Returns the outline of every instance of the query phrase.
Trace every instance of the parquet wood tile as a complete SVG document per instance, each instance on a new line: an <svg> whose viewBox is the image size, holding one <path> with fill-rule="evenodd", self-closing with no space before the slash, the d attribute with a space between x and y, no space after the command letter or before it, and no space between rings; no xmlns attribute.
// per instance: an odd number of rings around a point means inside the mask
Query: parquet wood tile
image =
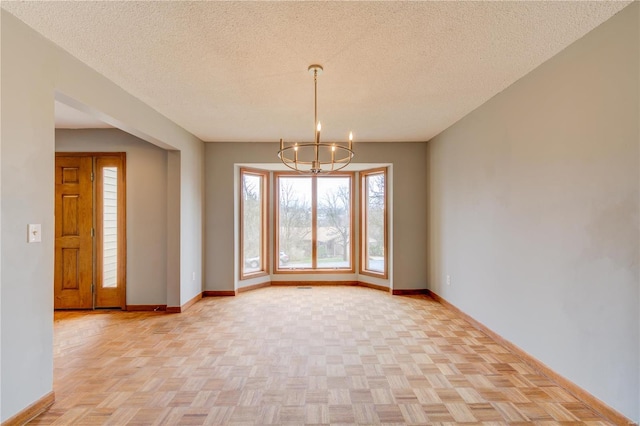
<svg viewBox="0 0 640 426"><path fill-rule="evenodd" d="M269 287L226 298L204 298L182 314L101 311L97 312L55 312L54 375L55 404L30 423L36 425L345 425L372 424L403 425L608 425L607 421L560 386L535 371L519 358L437 302L422 296L392 296L380 291L358 287L321 286L299 291L294 287Z"/></svg>

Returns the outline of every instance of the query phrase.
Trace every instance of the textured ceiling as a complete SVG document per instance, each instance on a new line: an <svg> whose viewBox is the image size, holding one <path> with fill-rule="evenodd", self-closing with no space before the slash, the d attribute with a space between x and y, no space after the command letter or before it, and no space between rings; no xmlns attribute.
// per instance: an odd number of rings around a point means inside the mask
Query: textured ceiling
<svg viewBox="0 0 640 426"><path fill-rule="evenodd" d="M306 68L312 63L322 64L326 70L319 78L319 118L323 124L323 139L344 139L351 129L357 141L427 141L623 8L628 2L188 2L184 1L162 2L5 2L1 6L93 68L204 141L246 141L311 140L313 133L313 81Z"/></svg>

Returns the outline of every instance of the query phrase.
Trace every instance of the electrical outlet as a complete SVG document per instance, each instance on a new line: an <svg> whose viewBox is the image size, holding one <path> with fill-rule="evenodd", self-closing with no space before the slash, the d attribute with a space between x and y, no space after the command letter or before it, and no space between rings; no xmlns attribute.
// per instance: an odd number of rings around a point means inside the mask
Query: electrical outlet
<svg viewBox="0 0 640 426"><path fill-rule="evenodd" d="M451 284L451 277L452 276L448 275L446 277L446 283L449 287Z"/></svg>
<svg viewBox="0 0 640 426"><path fill-rule="evenodd" d="M196 273L194 272L192 272L192 280L195 281L196 279Z"/></svg>

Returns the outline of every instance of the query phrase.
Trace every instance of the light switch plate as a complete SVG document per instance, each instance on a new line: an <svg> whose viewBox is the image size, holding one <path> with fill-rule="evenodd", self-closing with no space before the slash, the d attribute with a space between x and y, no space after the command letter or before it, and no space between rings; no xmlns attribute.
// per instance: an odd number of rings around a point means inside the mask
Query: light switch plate
<svg viewBox="0 0 640 426"><path fill-rule="evenodd" d="M28 224L28 242L31 243L40 242L42 241L41 236L41 224Z"/></svg>

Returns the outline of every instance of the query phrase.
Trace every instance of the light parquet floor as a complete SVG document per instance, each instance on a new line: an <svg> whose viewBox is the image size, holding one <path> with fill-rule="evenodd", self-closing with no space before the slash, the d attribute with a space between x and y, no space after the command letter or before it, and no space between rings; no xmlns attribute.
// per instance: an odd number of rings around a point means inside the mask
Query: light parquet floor
<svg viewBox="0 0 640 426"><path fill-rule="evenodd" d="M55 312L54 374L55 405L30 423L36 425L140 425L369 424L475 424L608 425L603 418L452 312L428 297L401 297L366 288L337 286L300 289L293 287L270 287L227 298L205 298L182 314L115 312Z"/></svg>

